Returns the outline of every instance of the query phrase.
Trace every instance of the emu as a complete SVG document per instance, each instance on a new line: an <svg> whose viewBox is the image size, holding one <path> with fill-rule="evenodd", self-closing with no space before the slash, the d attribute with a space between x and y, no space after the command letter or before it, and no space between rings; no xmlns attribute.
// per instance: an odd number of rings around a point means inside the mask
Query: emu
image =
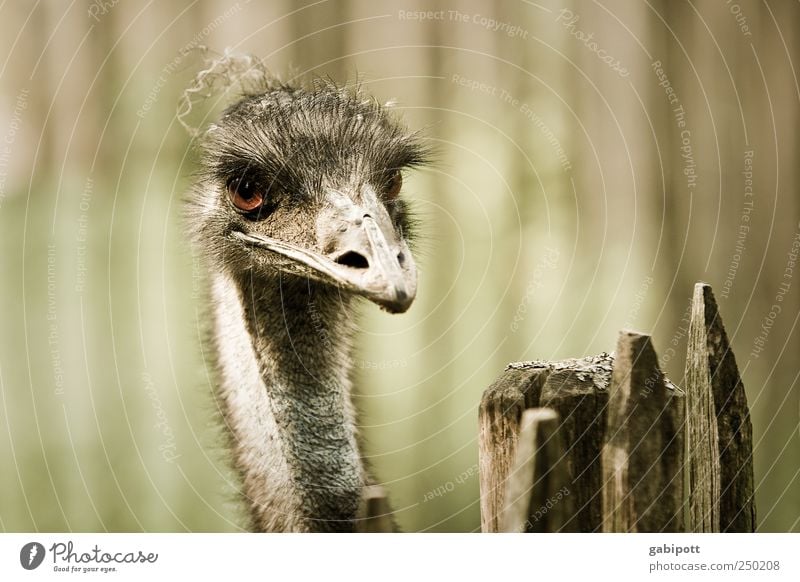
<svg viewBox="0 0 800 582"><path fill-rule="evenodd" d="M274 532L325 532L354 530L363 489L370 481L359 451L354 408L351 402L351 359L355 298L365 298L391 313L404 313L415 299L418 273L408 245L413 222L406 202L400 197L403 170L423 164L428 156L420 138L403 127L384 106L365 96L359 87L343 88L323 79L303 84L285 84L261 70L241 97L199 136L200 172L188 195L187 221L190 238L207 271L210 337L223 420L230 437L234 465L239 473L255 531Z"/></svg>

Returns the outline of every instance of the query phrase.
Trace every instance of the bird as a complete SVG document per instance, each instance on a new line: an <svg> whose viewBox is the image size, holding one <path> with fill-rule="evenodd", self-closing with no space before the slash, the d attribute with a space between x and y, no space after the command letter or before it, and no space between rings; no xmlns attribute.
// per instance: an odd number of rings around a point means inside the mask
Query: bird
<svg viewBox="0 0 800 582"><path fill-rule="evenodd" d="M354 532L364 488L373 482L361 454L352 393L354 318L361 298L391 313L405 313L416 297L418 273L411 247L415 222L407 200L401 194L404 173L428 163L429 151L420 133L408 130L391 107L367 95L361 83L340 85L327 78L283 82L252 60L227 58L205 72L206 80L231 77L224 68L248 70L248 83L231 104L197 136L198 172L187 194L185 220L190 241L204 268L207 310L205 318L222 423L229 438L232 463L241 478L241 493L250 513L250 529L262 532Z"/></svg>

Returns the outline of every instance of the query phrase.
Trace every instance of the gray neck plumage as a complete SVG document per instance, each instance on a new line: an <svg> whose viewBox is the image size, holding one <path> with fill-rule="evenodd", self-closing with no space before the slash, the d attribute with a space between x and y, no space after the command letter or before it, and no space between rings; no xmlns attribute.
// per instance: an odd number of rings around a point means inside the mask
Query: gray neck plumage
<svg viewBox="0 0 800 582"><path fill-rule="evenodd" d="M211 288L211 298L214 311L214 336L225 421L231 433L236 466L242 475L244 492L251 506L255 529L263 531L352 531L365 478L356 440L354 412L351 406L349 368L352 327L347 314L348 301L329 289L324 289L297 278L255 280L214 273Z"/></svg>

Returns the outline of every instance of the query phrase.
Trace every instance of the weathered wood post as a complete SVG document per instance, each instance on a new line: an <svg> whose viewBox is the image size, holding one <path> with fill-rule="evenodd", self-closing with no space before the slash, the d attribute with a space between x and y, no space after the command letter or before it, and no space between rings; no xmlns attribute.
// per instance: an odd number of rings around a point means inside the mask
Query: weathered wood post
<svg viewBox="0 0 800 582"><path fill-rule="evenodd" d="M565 447L564 461L571 484L575 514L571 523L567 524L565 531L595 532L602 529L602 499L601 495L602 475L600 460L605 431L610 382L614 358L606 352L595 356L552 363L552 369L542 390L539 405L553 408L560 416L559 432Z"/></svg>
<svg viewBox="0 0 800 582"><path fill-rule="evenodd" d="M624 330L619 337L611 381L605 442L602 455L603 479L603 532L684 532L683 476L685 404L682 392L669 382L660 370L657 357L649 336Z"/></svg>
<svg viewBox="0 0 800 582"><path fill-rule="evenodd" d="M688 531L755 532L756 521L753 488L752 430L745 392L710 286L699 282L694 289L686 359L686 396L663 375L650 336L628 331L620 332L616 354L551 362L534 361L510 364L503 374L483 395L479 412L481 515L482 531L685 532L688 501ZM568 502L552 503L554 493L569 490ZM683 490L686 476L691 487L687 498Z"/></svg>
<svg viewBox="0 0 800 582"><path fill-rule="evenodd" d="M501 517L505 506L507 481L515 463L523 413L527 408L546 407L553 409L559 416L558 433L564 447L563 464L571 500L560 509L572 508L573 514L562 527L562 531L599 531L602 522L600 455L606 419L607 390L613 358L606 353L591 357L551 362L534 361L510 364L494 384L484 392L479 411L480 434L479 439L482 532L501 532Z"/></svg>
<svg viewBox="0 0 800 582"><path fill-rule="evenodd" d="M694 289L688 339L686 367L686 387L688 406L689 516L689 530L696 532L754 532L756 524L753 484L752 449L752 426L745 392L711 287L699 282Z"/></svg>
<svg viewBox="0 0 800 582"><path fill-rule="evenodd" d="M523 413L513 469L508 477L500 529L505 532L544 532L575 531L577 524L574 515L574 501L565 464L565 455L559 432L560 419L554 410L547 408L532 408Z"/></svg>
<svg viewBox="0 0 800 582"><path fill-rule="evenodd" d="M541 373L537 372L533 374L528 370L509 367L483 394L479 410L479 470L480 492L481 526L483 532L500 532L500 518L504 505L506 481L513 465L522 414L526 406L526 391L528 403L533 406L533 401L538 401L538 394L532 393L540 391Z"/></svg>

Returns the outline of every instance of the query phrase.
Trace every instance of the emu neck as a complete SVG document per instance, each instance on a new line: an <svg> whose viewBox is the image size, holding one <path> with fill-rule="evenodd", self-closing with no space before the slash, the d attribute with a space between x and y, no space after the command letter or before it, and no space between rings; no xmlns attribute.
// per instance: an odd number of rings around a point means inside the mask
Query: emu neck
<svg viewBox="0 0 800 582"><path fill-rule="evenodd" d="M352 331L348 318L348 301L329 289L316 286L305 280L288 277L256 280L249 278L234 279L218 274L211 291L216 310L215 321L225 416L232 434L236 464L243 476L244 491L251 504L255 529L266 531L352 531L365 479L356 441L354 414L350 400L350 342Z"/></svg>

